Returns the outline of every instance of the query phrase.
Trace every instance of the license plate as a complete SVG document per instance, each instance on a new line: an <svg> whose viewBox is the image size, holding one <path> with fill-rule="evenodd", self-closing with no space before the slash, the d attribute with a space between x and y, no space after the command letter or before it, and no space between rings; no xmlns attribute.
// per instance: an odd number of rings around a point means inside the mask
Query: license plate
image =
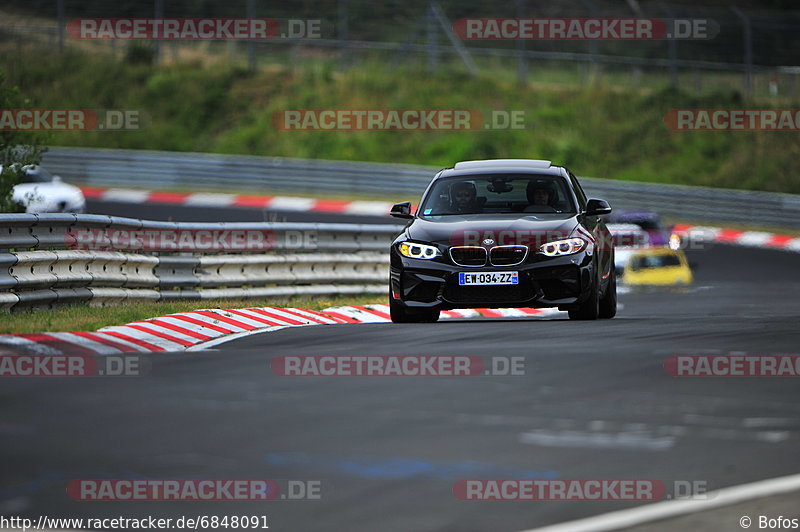
<svg viewBox="0 0 800 532"><path fill-rule="evenodd" d="M459 272L459 285L463 286L468 285L515 285L519 283L518 271L508 272Z"/></svg>

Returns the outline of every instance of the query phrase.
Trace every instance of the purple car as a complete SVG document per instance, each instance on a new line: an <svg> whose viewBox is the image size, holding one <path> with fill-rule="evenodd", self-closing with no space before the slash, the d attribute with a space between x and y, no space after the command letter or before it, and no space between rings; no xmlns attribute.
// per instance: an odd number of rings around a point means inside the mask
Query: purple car
<svg viewBox="0 0 800 532"><path fill-rule="evenodd" d="M607 216L607 222L611 224L636 224L649 234L650 245L657 247L669 245L670 241L670 232L661 222L659 215L651 211L620 211Z"/></svg>

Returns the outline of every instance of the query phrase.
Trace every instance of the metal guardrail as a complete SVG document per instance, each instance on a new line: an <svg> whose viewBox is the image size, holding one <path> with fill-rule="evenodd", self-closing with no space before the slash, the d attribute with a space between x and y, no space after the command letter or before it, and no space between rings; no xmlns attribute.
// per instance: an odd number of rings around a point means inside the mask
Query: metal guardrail
<svg viewBox="0 0 800 532"><path fill-rule="evenodd" d="M284 245L292 239L287 237L291 232L314 234L313 250L364 251L385 251L388 237L399 232L403 226L396 224L353 224L321 223L253 222L180 222L152 221L104 215L87 214L48 213L44 214L0 214L0 250L13 248L20 249L67 249L73 247L74 242L68 235L79 235L81 231L100 230L111 232L115 230L138 231L193 231L248 230L265 232L274 236L272 249L296 249L297 246Z"/></svg>
<svg viewBox="0 0 800 532"><path fill-rule="evenodd" d="M264 190L307 193L328 192L350 194L372 194L399 193L419 196L436 170L426 166L356 162L195 153L74 148L54 148L45 153L42 164L50 171L60 175L67 181L88 185L119 185L158 188L174 188L260 191Z"/></svg>
<svg viewBox="0 0 800 532"><path fill-rule="evenodd" d="M702 221L749 225L767 227L800 229L800 195L678 185L669 185L639 182L620 181L581 177L581 182L588 195L607 199L616 210L644 209L654 211L664 216L683 221Z"/></svg>
<svg viewBox="0 0 800 532"><path fill-rule="evenodd" d="M386 293L388 284L388 242L403 226L393 225L267 223L187 223L159 222L95 215L53 214L1 214L0 219L0 310L53 307L87 301L93 305L109 305L135 300L185 300L310 295ZM173 252L134 250L127 252L80 248L82 232L99 231L105 234L139 234L251 230L272 235L266 250L228 249L212 252L198 248L182 248ZM301 246L286 245L298 231L314 236Z"/></svg>
<svg viewBox="0 0 800 532"><path fill-rule="evenodd" d="M171 188L285 192L312 194L323 192L359 195L371 194L396 195L398 200L418 199L438 168L427 166L210 154L74 148L53 148L44 156L43 163L50 171L61 175L68 181L91 186L129 186L159 189ZM608 200L616 210L647 209L678 220L759 225L767 227L800 228L800 195L672 185L590 178L580 178L588 194Z"/></svg>

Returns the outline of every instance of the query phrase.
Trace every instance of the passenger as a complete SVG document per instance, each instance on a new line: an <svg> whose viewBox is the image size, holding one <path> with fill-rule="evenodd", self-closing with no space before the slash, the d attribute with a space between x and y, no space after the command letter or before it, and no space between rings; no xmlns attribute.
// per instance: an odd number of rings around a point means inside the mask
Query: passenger
<svg viewBox="0 0 800 532"><path fill-rule="evenodd" d="M528 212L544 212L548 210L547 207L555 211L556 194L552 182L541 180L530 180L525 191L530 205L524 210Z"/></svg>

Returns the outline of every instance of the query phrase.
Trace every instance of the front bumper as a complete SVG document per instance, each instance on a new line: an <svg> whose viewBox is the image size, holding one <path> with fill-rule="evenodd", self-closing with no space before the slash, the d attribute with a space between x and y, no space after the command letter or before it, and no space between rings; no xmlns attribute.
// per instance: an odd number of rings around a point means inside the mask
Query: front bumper
<svg viewBox="0 0 800 532"><path fill-rule="evenodd" d="M456 265L445 261L423 260L406 258L393 250L391 256L391 287L392 297L407 308L445 310L456 308L527 307L569 307L580 303L586 299L594 288L595 266L592 255L584 251L571 255L550 258L537 254L530 254L522 264L511 266L490 266L471 268ZM519 271L519 285L458 286L458 272L488 272L493 271Z"/></svg>

